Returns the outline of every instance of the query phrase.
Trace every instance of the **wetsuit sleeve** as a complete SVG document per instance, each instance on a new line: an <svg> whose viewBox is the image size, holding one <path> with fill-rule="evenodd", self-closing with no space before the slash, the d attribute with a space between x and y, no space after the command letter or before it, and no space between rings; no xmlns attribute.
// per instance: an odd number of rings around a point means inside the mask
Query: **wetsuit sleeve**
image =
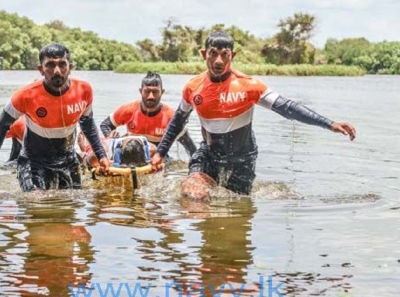
<svg viewBox="0 0 400 297"><path fill-rule="evenodd" d="M183 134L183 135L178 138L178 142L184 147L188 155L191 156L196 150L197 149L195 144L192 138L190 137L189 132L187 129Z"/></svg>
<svg viewBox="0 0 400 297"><path fill-rule="evenodd" d="M161 141L157 147L157 151L161 157L165 157L176 138L181 132L185 126L192 110L185 111L181 108L182 104L181 104L176 111L174 115L170 121L164 134Z"/></svg>
<svg viewBox="0 0 400 297"><path fill-rule="evenodd" d="M109 116L105 119L104 119L100 125L101 132L102 132L105 137L108 137L112 131L113 131L117 128L112 122L110 116Z"/></svg>
<svg viewBox="0 0 400 297"><path fill-rule="evenodd" d="M16 137L12 137L12 149L11 147L10 155L8 161L13 161L17 159L20 153L21 149L21 144Z"/></svg>
<svg viewBox="0 0 400 297"><path fill-rule="evenodd" d="M85 116L81 116L79 123L82 131L89 142L98 160L102 159L107 157L99 137L97 128L95 124L95 122L93 118L93 113L89 114L91 115Z"/></svg>
<svg viewBox="0 0 400 297"><path fill-rule="evenodd" d="M272 110L277 113L286 118L292 120L296 120L307 124L319 126L323 128L330 129L333 123L333 121L317 113L305 106L299 103L292 100L287 99L281 96L277 93L272 91L268 91L261 97L258 104Z"/></svg>
<svg viewBox="0 0 400 297"><path fill-rule="evenodd" d="M0 115L0 148L1 148L7 133L10 127L15 121L16 119L11 116L10 114L3 110Z"/></svg>

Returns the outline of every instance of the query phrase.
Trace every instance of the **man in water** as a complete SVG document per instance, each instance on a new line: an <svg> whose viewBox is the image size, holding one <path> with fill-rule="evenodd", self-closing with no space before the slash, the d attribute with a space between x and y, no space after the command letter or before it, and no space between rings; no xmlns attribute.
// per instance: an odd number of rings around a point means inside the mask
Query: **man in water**
<svg viewBox="0 0 400 297"><path fill-rule="evenodd" d="M141 100L137 100L119 107L109 116L103 120L100 127L103 134L106 138L113 132L117 132L116 128L122 125L126 125L127 130L130 134L135 135L143 136L147 138L149 142L158 145L164 133L167 126L174 114L174 110L160 100L165 91L163 87L161 76L157 73L149 71L142 81L139 91L141 95ZM178 142L182 144L190 157L197 148L186 129L178 137ZM118 134L113 135L118 137Z"/></svg>
<svg viewBox="0 0 400 297"><path fill-rule="evenodd" d="M78 123L81 129L90 143L98 159L102 171L106 173L110 165L100 141L93 117L92 107L93 97L92 87L86 82L69 77L72 66L70 59L70 52L64 45L57 43L52 43L43 47L39 54L40 65L38 69L44 79L38 80L24 87L15 93L6 105L0 115L0 148L3 143L6 134L12 124L21 116L25 115L26 125L26 131L24 136L22 149L17 161L17 174L20 185L23 191L31 191L36 189L45 190L52 188L65 189L72 188L77 189L81 188L81 178L79 170L79 162L74 147L76 135L76 127Z"/></svg>
<svg viewBox="0 0 400 297"><path fill-rule="evenodd" d="M192 155L189 165L189 175L182 187L183 194L190 197L207 198L209 194L209 189L217 184L239 194L250 194L255 176L255 168L258 151L252 128L253 111L255 104L272 110L288 119L295 120L308 124L314 125L349 136L352 141L356 135L356 131L352 124L335 122L324 117L294 101L285 98L265 85L262 81L242 73L231 68L231 63L235 55L233 38L227 33L219 31L210 33L205 42L205 49L201 51L207 66L207 70L189 81L183 89L183 98L162 139L152 160L153 170L161 170L162 159L167 153L176 137L182 130L191 112L195 109L199 117L202 129L203 140L196 152Z"/></svg>

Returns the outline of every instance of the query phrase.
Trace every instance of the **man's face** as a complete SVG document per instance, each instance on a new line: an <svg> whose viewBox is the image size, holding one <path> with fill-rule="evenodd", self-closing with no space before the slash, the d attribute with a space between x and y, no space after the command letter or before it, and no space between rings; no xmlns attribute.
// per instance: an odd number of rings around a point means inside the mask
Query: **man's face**
<svg viewBox="0 0 400 297"><path fill-rule="evenodd" d="M161 97L164 92L164 90L159 86L144 86L139 90L142 96L142 101L143 103L146 108L157 108L161 100Z"/></svg>
<svg viewBox="0 0 400 297"><path fill-rule="evenodd" d="M72 64L70 64L66 57L56 58L45 57L42 63L38 68L38 69L45 79L46 85L53 89L59 89L63 87L66 83L72 67Z"/></svg>
<svg viewBox="0 0 400 297"><path fill-rule="evenodd" d="M235 55L235 52L228 48L221 48L211 47L206 50L201 51L204 59L205 59L207 67L209 72L212 77L219 77L221 76L230 70L232 60Z"/></svg>

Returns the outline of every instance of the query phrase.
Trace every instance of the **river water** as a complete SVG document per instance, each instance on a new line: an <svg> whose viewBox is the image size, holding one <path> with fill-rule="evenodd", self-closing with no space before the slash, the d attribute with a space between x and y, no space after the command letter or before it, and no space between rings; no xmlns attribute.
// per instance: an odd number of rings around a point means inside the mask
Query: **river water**
<svg viewBox="0 0 400 297"><path fill-rule="evenodd" d="M320 128L286 120L273 112L257 107L254 119L254 128L259 146L256 181L251 197L239 197L217 188L210 203L184 200L179 195L179 183L186 174L187 157L182 147L173 146L171 154L178 161L166 172L140 178L140 188L133 192L128 179L112 183L103 178L96 182L85 176L83 190L23 194L19 189L14 168L3 166L0 172L0 296L147 296L213 296L360 296L400 296L400 181L400 140L398 111L400 107L400 76L326 77L271 77L259 77L272 88L287 97L292 98L336 121L348 121L355 125L358 134L353 143L343 136ZM119 105L138 98L142 75L107 72L77 72L71 74L92 83L95 95L94 112L98 124ZM36 71L2 71L0 75L0 106L4 105L15 90L39 77ZM177 75L163 75L166 92L162 100L175 108L178 104L182 87L191 76ZM201 140L197 116L193 113L187 126L196 143ZM6 139L0 151L0 164L4 164L8 157L11 141Z"/></svg>

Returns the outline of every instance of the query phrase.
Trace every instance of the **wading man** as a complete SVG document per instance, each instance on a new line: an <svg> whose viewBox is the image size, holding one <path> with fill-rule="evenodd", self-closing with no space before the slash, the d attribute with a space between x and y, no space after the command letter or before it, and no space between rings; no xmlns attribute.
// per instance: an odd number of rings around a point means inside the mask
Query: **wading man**
<svg viewBox="0 0 400 297"><path fill-rule="evenodd" d="M63 189L72 188L76 189L81 187L81 179L79 171L79 164L74 147L76 135L76 125L79 123L81 129L90 143L98 159L102 171L107 172L109 168L109 161L100 141L93 117L92 107L93 99L93 92L91 86L86 82L69 77L72 67L69 50L63 44L53 43L43 47L39 54L40 65L38 67L39 72L44 78L36 81L24 87L15 93L6 105L0 115L0 148L11 125L21 116L25 116L26 130L23 140L22 148L17 161L17 174L20 185L23 191L31 191L36 189L45 190L50 188Z"/></svg>
<svg viewBox="0 0 400 297"><path fill-rule="evenodd" d="M183 98L152 160L153 170L161 170L162 159L167 153L176 137L182 130L191 112L195 109L199 117L202 130L203 140L196 152L192 155L189 165L189 176L182 185L182 194L191 197L208 198L209 189L217 184L240 194L250 194L255 176L255 168L258 151L252 128L253 112L256 105L272 110L286 118L317 126L349 136L352 141L356 135L355 129L351 124L335 122L324 117L296 102L285 98L254 77L246 75L231 68L231 64L235 55L233 38L229 34L222 32L212 32L205 41L205 49L201 51L208 70L191 79L183 88Z"/></svg>
<svg viewBox="0 0 400 297"><path fill-rule="evenodd" d="M160 101L164 92L161 76L157 73L149 71L142 81L139 91L141 95L141 100L136 100L130 103L118 107L111 115L104 119L100 126L102 132L105 137L109 137L113 133L118 131L114 130L119 126L126 125L127 131L132 135L145 136L154 146L159 144L169 122L174 115L174 111L171 107ZM181 143L190 157L197 148L186 129L177 137L179 143Z"/></svg>

